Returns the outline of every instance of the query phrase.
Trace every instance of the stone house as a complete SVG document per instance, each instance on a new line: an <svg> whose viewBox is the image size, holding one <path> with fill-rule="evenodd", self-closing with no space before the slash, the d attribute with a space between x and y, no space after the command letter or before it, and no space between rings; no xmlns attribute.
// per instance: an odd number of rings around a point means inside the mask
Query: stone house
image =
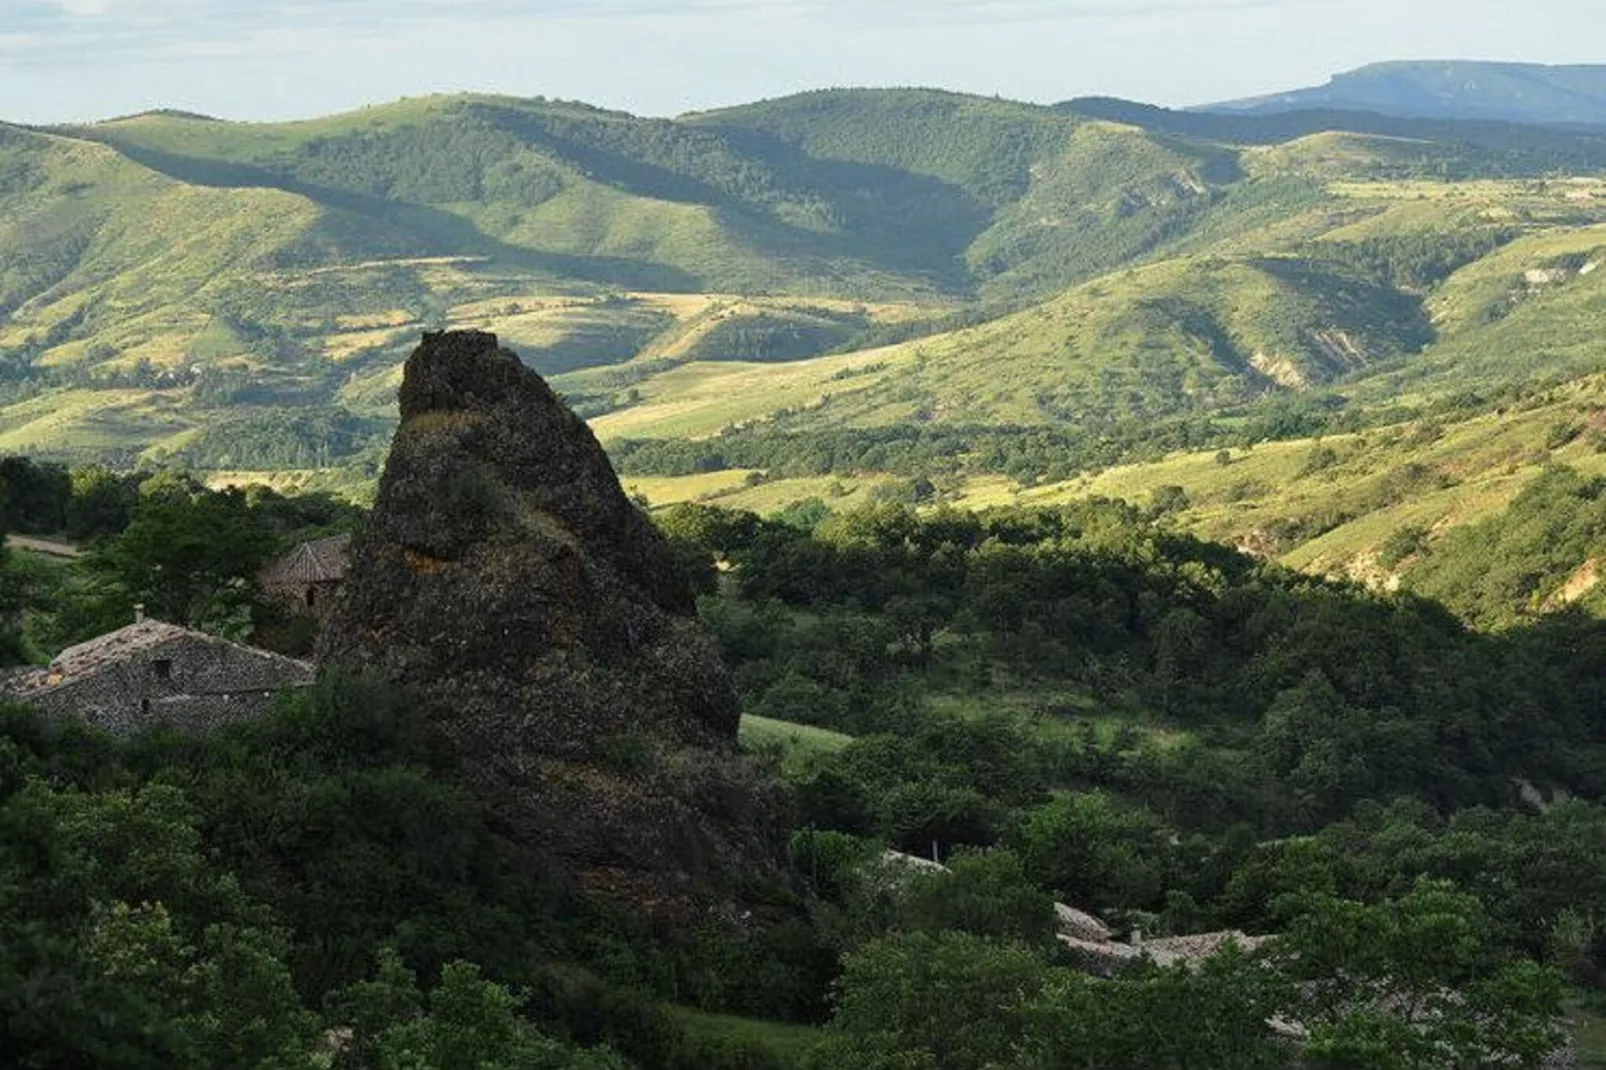
<svg viewBox="0 0 1606 1070"><path fill-rule="evenodd" d="M1233 930L1160 938L1146 938L1139 932L1134 932L1130 941L1117 941L1106 931L1103 936L1068 926L1062 916L1058 940L1074 953L1085 971L1102 976L1112 976L1124 966L1146 960L1162 967L1201 962L1233 945L1244 951L1252 951L1263 945L1267 938L1252 936Z"/></svg>
<svg viewBox="0 0 1606 1070"><path fill-rule="evenodd" d="M158 724L191 731L202 731L263 714L281 689L311 685L315 676L314 665L162 622L142 618L129 626L63 651L45 668L22 670L0 681L0 698L31 705L49 714L72 715L115 735L128 735Z"/></svg>
<svg viewBox="0 0 1606 1070"><path fill-rule="evenodd" d="M1161 966L1200 962L1233 945L1244 951L1252 951L1265 944L1267 938L1251 936L1235 930L1147 939L1141 932L1134 930L1129 941L1118 941L1113 930L1093 914L1064 903L1054 903L1054 908L1057 941L1076 955L1075 959L1085 972L1106 977L1115 976L1123 967L1145 961ZM902 873L949 871L941 863L888 849L881 856L882 864Z"/></svg>
<svg viewBox="0 0 1606 1070"><path fill-rule="evenodd" d="M348 568L350 535L338 535L301 544L268 565L259 573L258 582L265 594L285 605L306 612L317 613L329 604L331 597L344 582Z"/></svg>

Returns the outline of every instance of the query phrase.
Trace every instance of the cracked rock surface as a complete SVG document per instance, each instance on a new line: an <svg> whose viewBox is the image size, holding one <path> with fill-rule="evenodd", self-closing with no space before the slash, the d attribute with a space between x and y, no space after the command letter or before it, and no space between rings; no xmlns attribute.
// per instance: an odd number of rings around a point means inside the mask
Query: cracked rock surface
<svg viewBox="0 0 1606 1070"><path fill-rule="evenodd" d="M378 670L420 695L464 762L470 779L521 859L536 865L558 864L594 890L653 909L678 908L709 890L729 901L753 875L778 872L780 853L779 795L737 752L738 703L716 649L695 617L694 600L661 536L625 495L603 450L584 422L490 333L430 333L406 363L398 427L369 526L352 544L349 574L319 643L322 661Z"/></svg>

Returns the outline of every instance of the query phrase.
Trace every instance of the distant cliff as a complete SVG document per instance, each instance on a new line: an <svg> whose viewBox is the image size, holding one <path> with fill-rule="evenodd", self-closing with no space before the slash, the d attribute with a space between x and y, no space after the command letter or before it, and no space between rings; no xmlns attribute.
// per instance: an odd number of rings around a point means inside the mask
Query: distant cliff
<svg viewBox="0 0 1606 1070"><path fill-rule="evenodd" d="M1322 109L1340 109L1426 119L1487 120L1555 126L1606 126L1606 65L1578 65L1564 66L1455 60L1377 63L1333 77L1327 85L1213 105L1200 110L1269 113Z"/></svg>

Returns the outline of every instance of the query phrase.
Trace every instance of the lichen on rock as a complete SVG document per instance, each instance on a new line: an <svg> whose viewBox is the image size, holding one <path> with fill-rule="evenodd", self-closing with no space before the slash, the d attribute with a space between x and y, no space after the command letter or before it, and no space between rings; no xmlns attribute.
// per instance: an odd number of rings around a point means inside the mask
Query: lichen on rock
<svg viewBox="0 0 1606 1070"><path fill-rule="evenodd" d="M723 895L751 876L777 869L779 827L775 790L737 753L737 701L714 645L694 616L694 600L666 542L623 492L603 450L582 420L490 333L430 333L406 363L399 424L369 526L352 545L350 571L319 645L323 661L380 670L422 696L516 851L534 864L558 864L593 886L637 901L680 902L707 889Z"/></svg>

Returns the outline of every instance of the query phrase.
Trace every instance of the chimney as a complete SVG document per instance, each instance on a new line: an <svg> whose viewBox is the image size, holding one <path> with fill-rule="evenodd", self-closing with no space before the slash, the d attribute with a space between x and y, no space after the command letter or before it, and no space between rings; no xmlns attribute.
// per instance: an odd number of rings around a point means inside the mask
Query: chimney
<svg viewBox="0 0 1606 1070"><path fill-rule="evenodd" d="M134 605L134 611L135 623L139 624L144 622L146 618L144 603L138 603Z"/></svg>
<svg viewBox="0 0 1606 1070"><path fill-rule="evenodd" d="M1133 947L1142 948L1144 943L1144 938L1143 931L1139 928L1134 928L1131 933L1130 942Z"/></svg>

